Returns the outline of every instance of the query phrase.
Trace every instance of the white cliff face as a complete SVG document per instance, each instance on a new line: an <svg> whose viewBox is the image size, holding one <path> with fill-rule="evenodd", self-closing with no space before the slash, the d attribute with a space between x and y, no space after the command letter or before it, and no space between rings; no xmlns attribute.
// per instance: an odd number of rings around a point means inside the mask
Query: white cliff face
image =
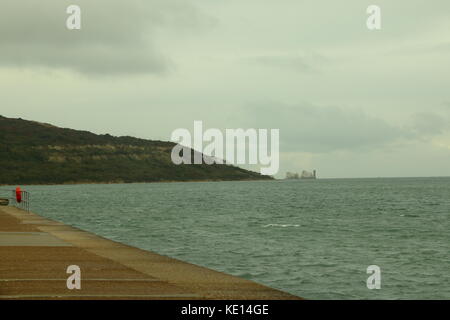
<svg viewBox="0 0 450 320"><path fill-rule="evenodd" d="M301 178L312 178L313 176L314 175L310 172L305 170L303 170L301 176Z"/></svg>
<svg viewBox="0 0 450 320"><path fill-rule="evenodd" d="M299 179L299 174L297 173L287 172L286 175L286 179Z"/></svg>
<svg viewBox="0 0 450 320"><path fill-rule="evenodd" d="M316 170L313 170L312 172L304 170L303 170L300 176L298 173L288 172L286 174L286 179L316 179Z"/></svg>

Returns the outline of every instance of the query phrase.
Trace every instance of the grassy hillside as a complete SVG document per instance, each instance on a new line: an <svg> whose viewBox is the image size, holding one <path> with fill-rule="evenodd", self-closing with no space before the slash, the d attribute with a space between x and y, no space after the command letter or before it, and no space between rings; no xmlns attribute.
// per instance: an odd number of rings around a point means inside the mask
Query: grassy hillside
<svg viewBox="0 0 450 320"><path fill-rule="evenodd" d="M172 163L170 156L174 143L168 142L147 140L130 137L114 137L110 135L98 135L90 132L56 127L52 125L19 119L13 119L0 116L0 184L40 184L124 182L190 181L199 180L237 180L272 179L254 172L228 165L176 165Z"/></svg>

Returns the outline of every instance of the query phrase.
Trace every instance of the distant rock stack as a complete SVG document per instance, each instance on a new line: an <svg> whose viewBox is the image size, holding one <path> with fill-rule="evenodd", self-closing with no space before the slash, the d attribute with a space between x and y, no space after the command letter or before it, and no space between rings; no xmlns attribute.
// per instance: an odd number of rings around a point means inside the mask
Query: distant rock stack
<svg viewBox="0 0 450 320"><path fill-rule="evenodd" d="M298 173L288 172L286 174L286 179L288 180L295 179L293 180L300 179L315 179L317 178L316 174L316 170L314 170L311 172L304 170L303 170L300 176Z"/></svg>
<svg viewBox="0 0 450 320"><path fill-rule="evenodd" d="M301 175L300 178L301 179L316 179L316 170L312 171L314 172L308 172L310 171L303 170Z"/></svg>
<svg viewBox="0 0 450 320"><path fill-rule="evenodd" d="M287 172L286 175L286 179L290 180L291 179L298 179L300 178L298 173Z"/></svg>

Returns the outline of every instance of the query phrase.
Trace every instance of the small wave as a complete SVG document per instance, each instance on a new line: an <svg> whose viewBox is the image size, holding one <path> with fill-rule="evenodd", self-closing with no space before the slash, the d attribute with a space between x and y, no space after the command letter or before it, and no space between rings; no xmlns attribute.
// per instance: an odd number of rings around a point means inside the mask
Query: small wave
<svg viewBox="0 0 450 320"><path fill-rule="evenodd" d="M284 227L282 228L291 227L300 227L300 225L296 224L268 224L264 226L262 226L266 228L267 227Z"/></svg>

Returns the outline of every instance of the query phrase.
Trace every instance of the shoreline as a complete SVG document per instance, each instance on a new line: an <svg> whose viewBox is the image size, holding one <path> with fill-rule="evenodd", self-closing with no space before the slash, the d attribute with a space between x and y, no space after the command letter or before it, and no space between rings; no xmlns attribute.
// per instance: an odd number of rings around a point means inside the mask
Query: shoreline
<svg viewBox="0 0 450 320"><path fill-rule="evenodd" d="M106 185L129 184L139 184L162 183L188 183L193 182L197 183L206 182L239 182L262 181L278 181L284 179L278 179L272 178L274 179L251 179L229 180L216 180L212 179L200 180L188 180L184 181L176 180L154 181L142 182L120 182L116 181L110 182L92 182L88 181L84 182L71 182L56 184L58 183L50 183L28 184L0 184L0 187L14 187L19 185L22 186L55 186L78 185L91 185L95 184Z"/></svg>
<svg viewBox="0 0 450 320"><path fill-rule="evenodd" d="M0 207L0 267L3 271L0 275L0 299L38 299L42 300L53 299L127 299L178 300L182 299L199 300L300 300L300 297L251 281L145 250L140 249L104 238L89 232L10 206ZM71 290L66 287L67 275L66 270L69 265L78 265L81 270L81 290Z"/></svg>
<svg viewBox="0 0 450 320"><path fill-rule="evenodd" d="M364 177L342 178L328 178L306 179L286 179L282 178L254 179L228 180L216 180L212 179L200 180L173 180L159 181L137 182L121 182L117 181L107 182L81 182L53 183L27 184L0 184L0 187L32 186L59 186L82 185L92 185L96 184L103 185L134 184L142 184L165 183L191 183L214 182L262 182L260 181L269 182L292 181L298 181L319 180L323 181L332 180L363 180L394 179L431 179L429 178L438 179L446 179L450 178L450 176L427 176L407 177L400 176L398 177Z"/></svg>

